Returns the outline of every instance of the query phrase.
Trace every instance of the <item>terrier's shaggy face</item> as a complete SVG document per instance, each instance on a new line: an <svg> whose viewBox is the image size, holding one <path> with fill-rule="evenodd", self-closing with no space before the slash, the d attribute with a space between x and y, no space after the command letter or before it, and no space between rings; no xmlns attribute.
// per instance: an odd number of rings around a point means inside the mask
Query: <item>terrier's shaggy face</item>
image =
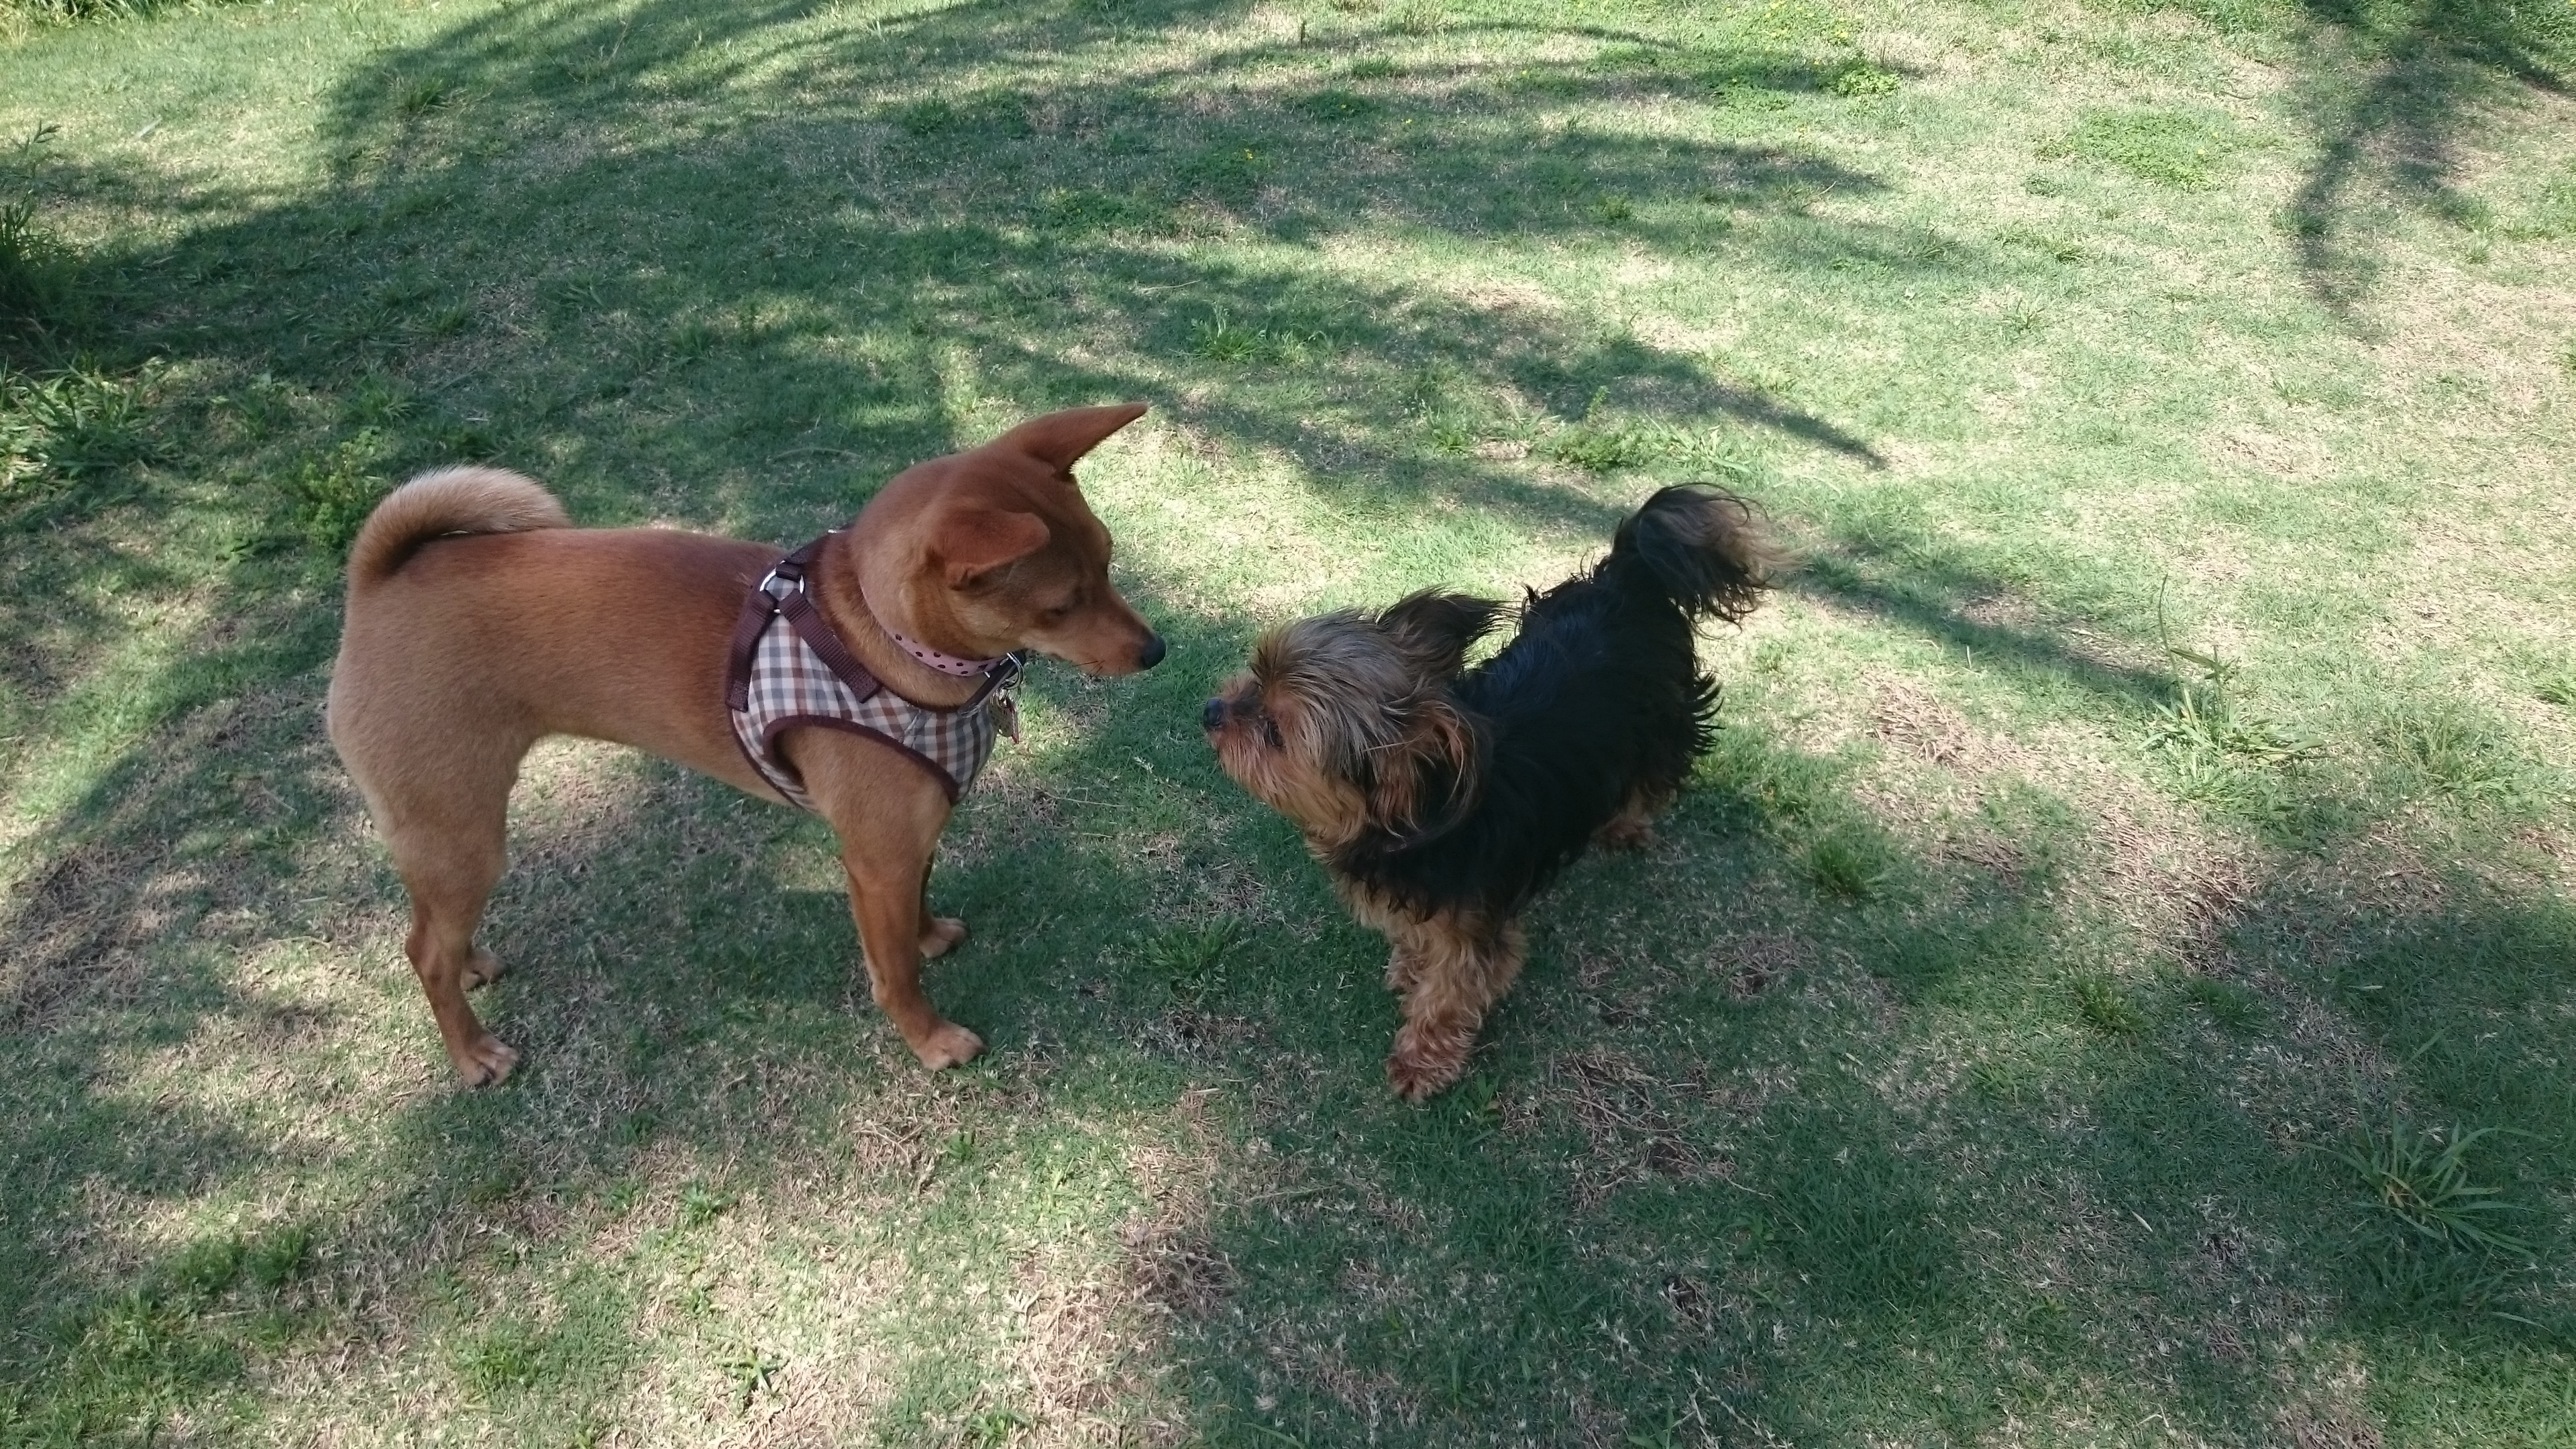
<svg viewBox="0 0 2576 1449"><path fill-rule="evenodd" d="M1472 777L1475 737L1444 689L1470 640L1490 625L1497 606L1457 595L1417 595L1378 615L1347 609L1299 621L1265 635L1246 670L1207 703L1202 720L1223 769L1254 796L1286 816L1320 850L1339 848L1369 830L1407 832L1445 805L1458 783Z"/></svg>

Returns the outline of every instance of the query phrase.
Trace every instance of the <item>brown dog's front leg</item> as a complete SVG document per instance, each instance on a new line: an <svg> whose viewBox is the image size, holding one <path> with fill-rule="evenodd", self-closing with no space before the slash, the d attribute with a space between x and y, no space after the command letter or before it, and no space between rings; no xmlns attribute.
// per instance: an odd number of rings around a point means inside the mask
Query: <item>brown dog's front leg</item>
<svg viewBox="0 0 2576 1449"><path fill-rule="evenodd" d="M925 922L920 910L927 860L907 870L889 863L858 860L844 851L852 901L875 1001L893 1022L924 1067L935 1070L962 1064L980 1054L984 1044L974 1033L942 1018L919 985Z"/></svg>
<svg viewBox="0 0 2576 1449"><path fill-rule="evenodd" d="M932 853L950 810L944 793L921 769L881 746L849 735L819 730L795 734L787 741L811 796L839 834L850 898L874 997L921 1063L934 1070L969 1062L984 1049L977 1035L941 1017L919 984L921 959L963 938L963 925L929 917L925 894Z"/></svg>
<svg viewBox="0 0 2576 1449"><path fill-rule="evenodd" d="M928 893L928 871L924 872L918 919L921 923L920 954L924 960L937 958L967 939L970 932L961 918L935 916L931 909Z"/></svg>

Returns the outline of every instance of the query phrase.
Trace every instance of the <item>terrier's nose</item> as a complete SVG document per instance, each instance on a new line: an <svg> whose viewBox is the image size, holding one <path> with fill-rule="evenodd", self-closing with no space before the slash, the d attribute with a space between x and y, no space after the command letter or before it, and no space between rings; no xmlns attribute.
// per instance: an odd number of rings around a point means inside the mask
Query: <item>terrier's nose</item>
<svg viewBox="0 0 2576 1449"><path fill-rule="evenodd" d="M1139 667L1143 669L1152 669L1166 657L1167 651L1165 642L1159 634L1149 634L1148 640L1141 649L1139 655Z"/></svg>
<svg viewBox="0 0 2576 1449"><path fill-rule="evenodd" d="M1221 727L1226 717L1226 704L1221 698L1211 698L1206 701L1202 711L1201 719L1203 730L1213 732Z"/></svg>

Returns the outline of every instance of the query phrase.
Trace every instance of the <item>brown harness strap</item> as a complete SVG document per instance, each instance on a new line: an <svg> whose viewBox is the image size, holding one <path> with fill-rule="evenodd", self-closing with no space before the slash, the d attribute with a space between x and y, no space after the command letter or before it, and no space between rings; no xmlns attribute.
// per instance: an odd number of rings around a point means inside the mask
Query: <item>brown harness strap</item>
<svg viewBox="0 0 2576 1449"><path fill-rule="evenodd" d="M773 618L783 613L826 665L864 700L884 686L850 652L806 596L807 572L839 530L831 530L781 558L748 593L728 648L727 705L737 711L747 708L753 657L760 637ZM790 585L783 595L773 591L773 584Z"/></svg>
<svg viewBox="0 0 2576 1449"><path fill-rule="evenodd" d="M992 708L1000 713L1005 732L1017 739L1015 702L1007 693L995 701L996 691L1009 691L1026 663L1024 653L1009 654L986 671L982 686L964 703L947 709L921 705L888 688L856 657L809 596L812 576L825 548L840 531L832 530L784 556L750 589L728 646L726 703L739 722L752 708L752 688L764 637L777 619L784 618L808 651L862 705L882 694L916 716L957 717ZM811 723L843 727L886 744L937 778L952 801L960 796L980 766L984 747L977 747L962 779L952 768L873 726L837 718L810 718ZM781 760L764 760L737 728L737 742L757 772L797 803L806 803L794 785L796 773Z"/></svg>

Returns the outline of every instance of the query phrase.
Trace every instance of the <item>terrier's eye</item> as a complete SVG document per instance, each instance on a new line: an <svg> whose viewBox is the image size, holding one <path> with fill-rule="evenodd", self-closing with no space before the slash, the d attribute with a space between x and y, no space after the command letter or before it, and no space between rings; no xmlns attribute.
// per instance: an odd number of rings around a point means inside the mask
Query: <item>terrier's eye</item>
<svg viewBox="0 0 2576 1449"><path fill-rule="evenodd" d="M1274 749L1284 748L1284 742L1276 722L1265 714L1261 720L1263 736L1268 746Z"/></svg>

